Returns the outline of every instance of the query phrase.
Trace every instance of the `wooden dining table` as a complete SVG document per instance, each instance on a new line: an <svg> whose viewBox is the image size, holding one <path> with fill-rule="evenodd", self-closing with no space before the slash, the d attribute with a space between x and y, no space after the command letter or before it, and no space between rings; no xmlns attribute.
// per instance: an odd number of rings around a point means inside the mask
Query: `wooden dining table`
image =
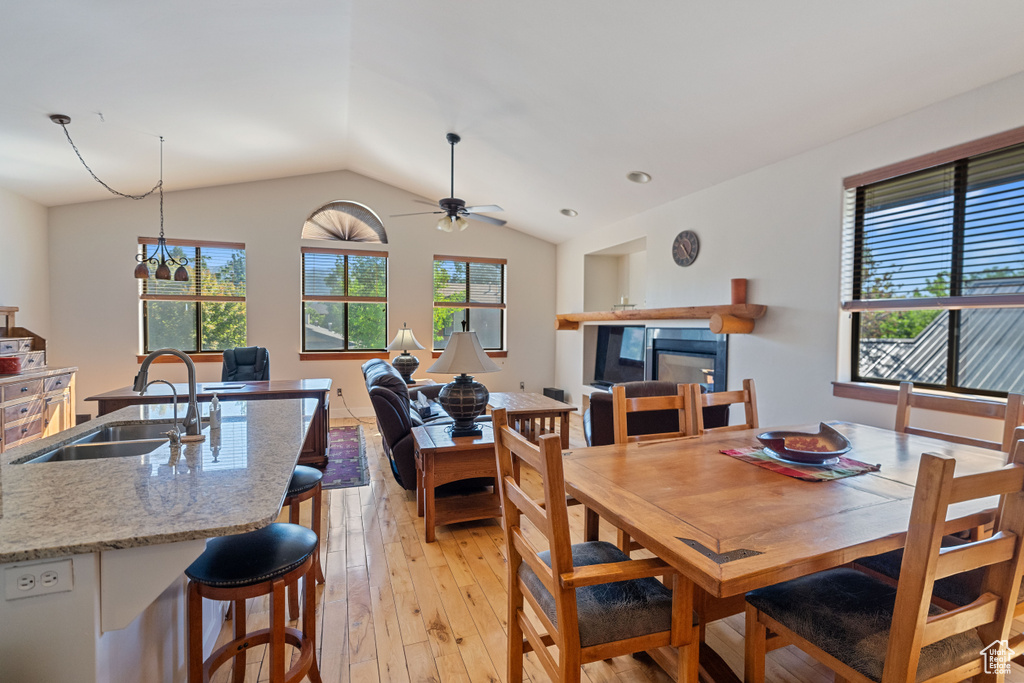
<svg viewBox="0 0 1024 683"><path fill-rule="evenodd" d="M853 423L831 422L853 445L846 457L881 466L880 470L832 481L802 481L723 454L721 450L760 446L754 437L767 429L709 433L699 437L574 449L565 453L564 470L568 493L613 525L623 530L692 581L696 587L694 604L703 624L742 610L745 592L845 564L856 559L904 546L920 455L928 451L957 457L956 475L996 470L1005 464L1006 454ZM993 499L954 506L949 512L947 534L984 524L997 500ZM714 679L737 680L709 647L701 645L702 673ZM773 428L817 433L819 425L795 425Z"/></svg>

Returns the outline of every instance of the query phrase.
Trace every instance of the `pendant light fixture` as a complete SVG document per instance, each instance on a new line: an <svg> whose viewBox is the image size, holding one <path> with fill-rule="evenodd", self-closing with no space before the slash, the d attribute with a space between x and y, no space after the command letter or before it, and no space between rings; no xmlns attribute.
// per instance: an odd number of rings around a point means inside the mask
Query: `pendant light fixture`
<svg viewBox="0 0 1024 683"><path fill-rule="evenodd" d="M157 192L159 196L160 218L160 230L156 248L150 257L146 257L144 252L136 255L138 263L134 272L135 278L146 279L150 276L150 265L155 266L154 279L172 280L172 268L174 266L173 281L184 282L189 280L188 272L185 267L189 262L187 257L173 258L168 250L164 234L163 156L163 148L164 138L160 135L160 175L158 183L150 190L142 194L134 195L117 191L98 178L82 157L67 129L67 125L71 120L69 116L61 114L55 114L48 117L55 123L62 126L69 143L78 158L94 180L115 195L135 200L141 200Z"/></svg>

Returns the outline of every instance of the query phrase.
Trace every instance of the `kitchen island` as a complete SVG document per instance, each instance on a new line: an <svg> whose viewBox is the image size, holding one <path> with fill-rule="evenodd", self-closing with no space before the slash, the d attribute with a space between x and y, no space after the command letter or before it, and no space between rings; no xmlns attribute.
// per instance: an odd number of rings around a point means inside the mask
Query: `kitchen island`
<svg viewBox="0 0 1024 683"><path fill-rule="evenodd" d="M204 441L174 449L165 442L146 455L57 462L25 462L108 425L172 420L171 405L149 405L124 408L64 432L0 454L0 563L6 599L0 602L0 679L16 681L185 681L185 580L181 572L204 550L206 538L245 532L265 526L277 517L292 472L319 407L317 399L280 399L224 402L223 423L218 435L203 424ZM218 603L206 603L204 623L211 626L204 639L209 650L219 630ZM43 574L55 592L39 595ZM35 587L23 590L25 576L34 577Z"/></svg>
<svg viewBox="0 0 1024 683"><path fill-rule="evenodd" d="M330 392L332 381L323 377L311 379L222 382L206 382L197 384L197 401L209 402L216 393L221 402L241 400L270 400L286 398L315 398L319 403L298 463L323 469L327 462ZM180 403L188 394L188 386L184 384L174 384L174 392L165 384L154 384L148 388L145 394L139 394L130 385L89 397L84 400L97 402L99 417L130 405L172 403L175 391Z"/></svg>

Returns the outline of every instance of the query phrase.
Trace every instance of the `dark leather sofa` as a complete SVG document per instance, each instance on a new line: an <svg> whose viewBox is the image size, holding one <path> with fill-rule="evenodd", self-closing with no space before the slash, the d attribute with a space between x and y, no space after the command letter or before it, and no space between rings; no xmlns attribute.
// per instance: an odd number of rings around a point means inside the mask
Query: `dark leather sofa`
<svg viewBox="0 0 1024 683"><path fill-rule="evenodd" d="M375 413L382 440L383 447L388 457L396 480L407 490L416 490L415 449L412 428L422 424L450 424L454 421L435 400L444 385L440 384L410 388L390 363L381 359L373 359L362 364L362 371ZM454 482L437 488L436 495L441 496L451 493L475 491L481 487L493 485L493 478L477 478ZM419 394L424 394L430 401L430 415L422 416L411 404ZM480 416L476 421L490 421L490 416Z"/></svg>
<svg viewBox="0 0 1024 683"><path fill-rule="evenodd" d="M589 446L614 444L612 397L610 392L594 392L590 398L590 406L584 415L584 430L586 441ZM678 411L668 410L629 414L627 418L627 430L630 435L637 435L678 431ZM677 386L674 382L660 381L637 381L624 383L626 398L671 395L677 393ZM728 425L729 405L703 407L703 419L706 429ZM702 386L702 394L706 390Z"/></svg>
<svg viewBox="0 0 1024 683"><path fill-rule="evenodd" d="M434 399L442 388L441 384L410 389L397 371L391 364L381 359L373 359L361 365L364 379L376 416L382 439L383 447L389 459L396 480L407 490L416 490L416 473L413 438L411 433L412 427L426 423L447 423L453 421ZM424 393L431 402L432 415L424 418L410 405L419 393Z"/></svg>

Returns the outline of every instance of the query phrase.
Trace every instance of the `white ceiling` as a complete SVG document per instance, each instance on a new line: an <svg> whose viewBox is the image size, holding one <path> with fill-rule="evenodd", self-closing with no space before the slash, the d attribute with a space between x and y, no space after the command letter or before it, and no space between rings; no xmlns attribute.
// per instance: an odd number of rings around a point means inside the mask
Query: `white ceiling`
<svg viewBox="0 0 1024 683"><path fill-rule="evenodd" d="M100 178L125 193L150 189L158 177L158 135L166 137L164 171L167 191L349 168L432 200L448 196L449 130L463 135L456 149L455 194L471 204L500 204L511 227L556 243L1024 69L1024 3L1019 0L645 0L630 3L605 0L419 0L173 0L169 2L125 2L121 0L7 1L0 9L0 186L49 206L111 197L82 168L50 113L70 114L69 133ZM630 170L648 171L655 180L642 186L624 180ZM385 222L421 221L430 229L432 217L385 218ZM560 215L561 208L577 209L576 219Z"/></svg>

